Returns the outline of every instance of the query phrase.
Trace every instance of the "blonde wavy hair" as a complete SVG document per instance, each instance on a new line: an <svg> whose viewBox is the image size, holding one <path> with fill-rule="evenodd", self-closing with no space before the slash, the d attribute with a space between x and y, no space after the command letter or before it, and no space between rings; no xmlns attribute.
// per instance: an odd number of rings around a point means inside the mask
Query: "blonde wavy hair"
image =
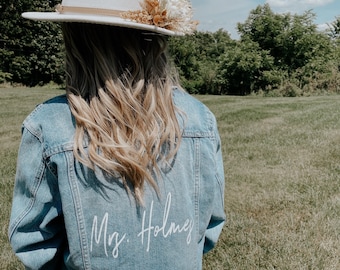
<svg viewBox="0 0 340 270"><path fill-rule="evenodd" d="M64 23L62 26L66 51L66 92L70 107L76 121L74 152L76 159L93 170L99 168L114 177L119 177L130 194L134 195L138 203L143 203L143 192L145 180L158 192L158 186L154 176L159 176L161 162L169 163L174 157L179 147L181 135L180 127L176 115L178 111L173 103L172 94L174 85L179 84L170 67L166 52L167 44L165 37L156 34L146 33L136 30L109 26L77 23Z"/></svg>

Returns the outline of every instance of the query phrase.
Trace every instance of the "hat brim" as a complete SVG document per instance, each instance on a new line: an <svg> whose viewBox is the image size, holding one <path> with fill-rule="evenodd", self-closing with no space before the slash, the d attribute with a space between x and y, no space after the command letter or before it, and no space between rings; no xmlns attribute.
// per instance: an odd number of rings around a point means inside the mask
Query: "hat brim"
<svg viewBox="0 0 340 270"><path fill-rule="evenodd" d="M132 21L127 20L119 17L107 16L98 15L82 14L61 14L57 12L26 12L22 14L23 18L39 21L64 22L78 22L98 24L109 25L121 27L138 29L157 33L170 36L182 36L185 34L178 32L176 32L166 29L152 25L143 24Z"/></svg>

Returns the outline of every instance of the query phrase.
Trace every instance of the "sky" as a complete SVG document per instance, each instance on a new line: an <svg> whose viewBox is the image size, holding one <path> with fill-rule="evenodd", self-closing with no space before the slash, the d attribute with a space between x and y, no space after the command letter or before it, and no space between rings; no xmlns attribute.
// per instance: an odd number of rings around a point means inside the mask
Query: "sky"
<svg viewBox="0 0 340 270"><path fill-rule="evenodd" d="M238 22L243 23L248 17L251 11L259 5L269 4L272 10L276 13L288 13L302 15L304 11L311 10L316 14L315 22L318 26L322 30L327 28L327 24L334 22L339 15L340 17L340 0L235 0L191 0L194 11L194 18L200 22L197 30L204 31L209 31L213 32L221 28L229 32L233 39L238 39L238 34L236 28Z"/></svg>

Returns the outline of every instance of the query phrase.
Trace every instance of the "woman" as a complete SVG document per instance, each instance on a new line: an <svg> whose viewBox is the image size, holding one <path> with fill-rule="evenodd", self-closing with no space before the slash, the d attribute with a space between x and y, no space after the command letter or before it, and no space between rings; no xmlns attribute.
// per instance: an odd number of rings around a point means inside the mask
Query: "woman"
<svg viewBox="0 0 340 270"><path fill-rule="evenodd" d="M207 108L180 89L179 84L170 68L166 50L167 45L165 35L181 35L193 32L196 23L191 21L191 7L187 1L168 1L146 0L139 6L139 1L114 1L66 0L52 13L24 13L24 17L36 20L61 21L66 51L66 95L56 97L38 106L24 121L18 161L9 234L11 244L15 253L28 269L202 269L202 255L213 247L217 241L225 220L223 205L224 181L222 158L219 137L214 116Z"/></svg>

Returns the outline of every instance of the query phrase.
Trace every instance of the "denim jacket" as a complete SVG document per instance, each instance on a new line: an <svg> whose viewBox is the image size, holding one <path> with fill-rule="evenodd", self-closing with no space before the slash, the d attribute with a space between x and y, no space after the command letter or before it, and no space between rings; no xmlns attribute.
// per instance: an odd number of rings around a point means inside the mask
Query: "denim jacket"
<svg viewBox="0 0 340 270"><path fill-rule="evenodd" d="M159 194L147 185L145 187L144 206L138 206L119 180L106 181L108 176L98 170L90 170L75 159L73 153L73 144L75 129L75 121L70 111L65 95L54 98L38 106L24 121L22 131L22 140L19 151L12 209L9 230L9 237L14 252L28 269L172 269L201 269L203 253L208 252L216 244L225 221L224 206L224 176L220 142L214 115L203 104L184 92L175 89L174 94L174 103L184 114L179 120L183 129L183 136L179 150L173 162L166 168L162 168L158 182Z"/></svg>

